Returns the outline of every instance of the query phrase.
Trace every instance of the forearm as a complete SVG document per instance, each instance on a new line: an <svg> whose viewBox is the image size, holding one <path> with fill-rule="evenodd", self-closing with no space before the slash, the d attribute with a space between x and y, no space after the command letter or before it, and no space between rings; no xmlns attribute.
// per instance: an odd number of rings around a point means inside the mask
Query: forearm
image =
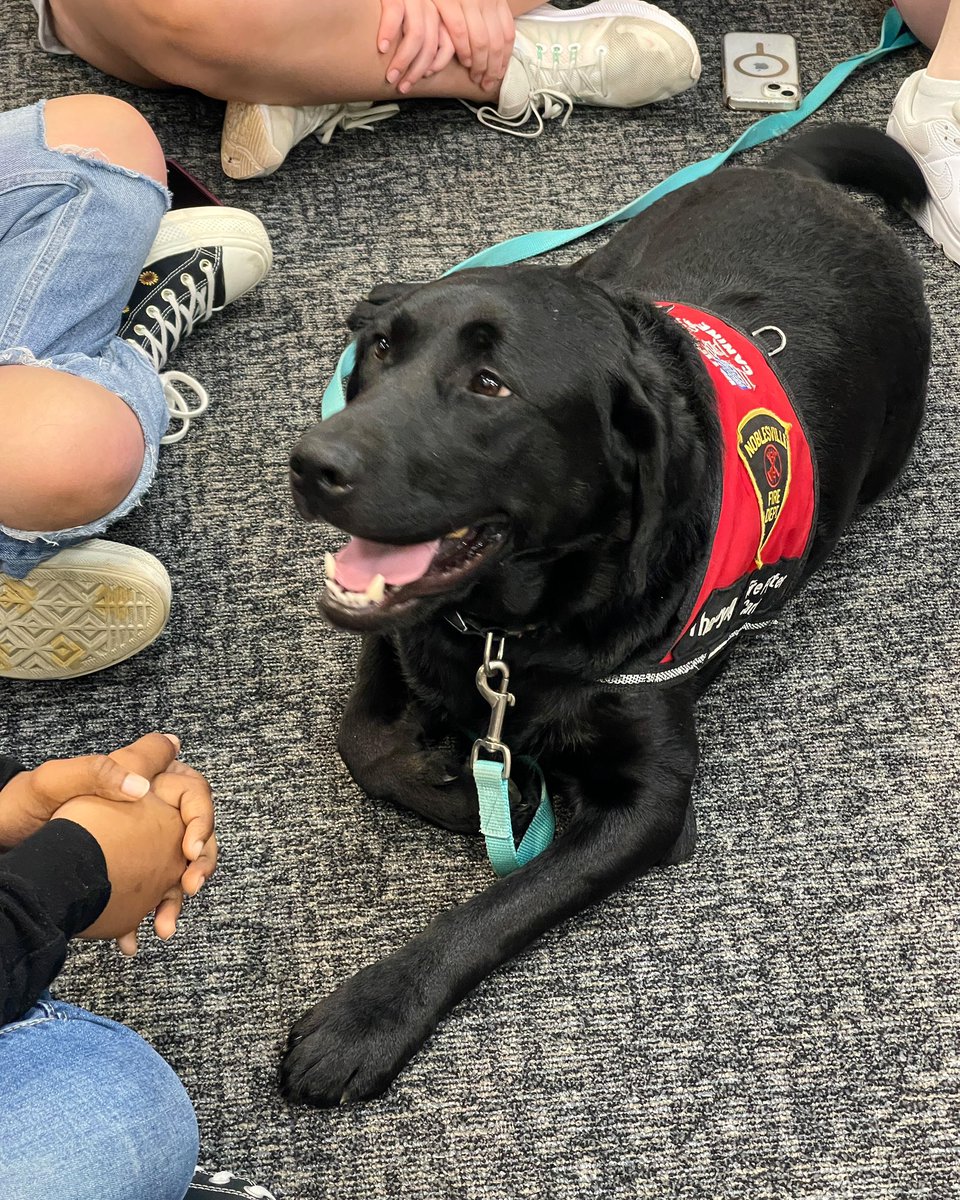
<svg viewBox="0 0 960 1200"><path fill-rule="evenodd" d="M8 853L0 855L0 1026L20 1018L61 970L69 940L97 920L111 895L103 853L93 837L73 821L59 820L45 826Z"/></svg>

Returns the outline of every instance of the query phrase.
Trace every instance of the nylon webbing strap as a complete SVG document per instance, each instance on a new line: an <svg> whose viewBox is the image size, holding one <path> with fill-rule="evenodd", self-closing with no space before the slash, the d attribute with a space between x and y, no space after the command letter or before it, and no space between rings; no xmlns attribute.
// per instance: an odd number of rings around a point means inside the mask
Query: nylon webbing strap
<svg viewBox="0 0 960 1200"><path fill-rule="evenodd" d="M495 873L501 877L511 873L537 856L552 842L555 831L555 818L542 774L532 760L527 760L541 778L541 798L538 808L519 845L515 844L510 805L508 781L504 777L503 762L479 759L473 765L473 775L478 794L480 813L480 829L485 839L488 856Z"/></svg>
<svg viewBox="0 0 960 1200"><path fill-rule="evenodd" d="M890 8L884 16L879 44L873 49L850 58L833 67L807 95L796 110L767 115L748 127L727 149L678 170L634 201L598 221L569 229L534 232L517 236L487 248L449 269L446 274L469 268L507 265L543 254L576 240L609 224L624 221L640 213L662 197L710 173L740 151L750 149L790 131L823 105L852 73L892 52L915 44L917 39L904 26L903 20L896 8ZM355 343L351 343L342 354L334 376L326 388L322 402L322 417L326 419L345 407L346 382L355 364Z"/></svg>

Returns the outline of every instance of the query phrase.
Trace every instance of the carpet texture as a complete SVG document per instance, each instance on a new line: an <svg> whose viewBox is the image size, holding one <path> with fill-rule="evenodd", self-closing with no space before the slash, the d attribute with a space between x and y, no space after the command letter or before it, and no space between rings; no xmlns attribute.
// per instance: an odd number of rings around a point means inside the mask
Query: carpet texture
<svg viewBox="0 0 960 1200"><path fill-rule="evenodd" d="M681 0L671 9L695 32L705 61L701 84L673 101L628 113L583 109L530 144L482 128L459 104L414 104L376 129L303 144L275 177L244 185L222 179L217 161L222 105L192 94L146 94L36 49L31 5L2 0L0 99L9 107L60 93L103 90L140 104L168 149L224 199L258 212L273 236L277 265L264 287L192 336L174 364L206 382L213 407L183 443L166 451L147 503L111 535L157 553L172 575L176 603L169 630L150 651L112 671L62 686L0 683L0 742L33 760L115 747L154 727L180 733L186 758L210 776L218 794L223 867L166 946L149 937L133 962L99 945L77 947L56 991L143 1032L181 1073L200 1114L203 1163L229 1166L275 1189L281 1200L488 1200L620 1198L695 1200L937 1200L960 1195L958 1148L958 783L960 369L956 333L960 274L904 215L888 217L924 267L936 329L929 409L918 452L901 486L862 522L773 633L751 643L702 707L698 855L687 865L657 872L543 939L463 1001L381 1101L328 1113L287 1107L275 1090L276 1065L289 1023L351 973L401 944L438 911L475 893L491 880L480 842L443 833L362 797L338 760L333 739L358 648L353 638L324 629L314 614L325 531L299 523L287 495L286 458L293 439L316 416L352 303L376 282L429 278L490 242L537 227L583 223L622 205L678 167L726 145L753 119L720 106L720 34L733 27L795 32L808 89L834 62L875 44L883 7L863 0L840 6ZM913 49L859 75L815 119L884 123L900 81L925 60Z"/></svg>

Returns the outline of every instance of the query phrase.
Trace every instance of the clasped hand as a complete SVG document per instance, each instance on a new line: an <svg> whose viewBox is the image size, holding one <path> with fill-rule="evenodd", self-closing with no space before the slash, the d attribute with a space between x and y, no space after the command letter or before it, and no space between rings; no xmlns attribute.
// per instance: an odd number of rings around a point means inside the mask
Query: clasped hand
<svg viewBox="0 0 960 1200"><path fill-rule="evenodd" d="M217 850L211 789L201 774L177 760L179 742L171 735L152 733L110 754L49 761L34 770L19 773L0 792L0 846L13 847L51 820L69 819L87 829L102 848L112 889L110 900L98 920L80 936L90 938L116 938L123 953L136 953L137 928L143 918L153 912L156 932L164 940L174 935L185 895L194 896L216 869Z"/></svg>
<svg viewBox="0 0 960 1200"><path fill-rule="evenodd" d="M385 77L403 95L417 82L443 69L456 57L469 72L473 83L488 91L503 77L510 59L515 32L513 15L506 0L381 0L381 19L378 34L378 51L385 56L393 48Z"/></svg>

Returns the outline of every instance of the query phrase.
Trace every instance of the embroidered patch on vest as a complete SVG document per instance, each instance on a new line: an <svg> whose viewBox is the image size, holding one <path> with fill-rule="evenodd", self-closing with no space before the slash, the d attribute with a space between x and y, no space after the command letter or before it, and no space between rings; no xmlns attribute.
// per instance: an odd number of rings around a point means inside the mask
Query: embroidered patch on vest
<svg viewBox="0 0 960 1200"><path fill-rule="evenodd" d="M714 314L677 302L656 303L689 333L706 370L713 391L718 429L721 436L717 506L707 555L680 611L680 628L660 650L625 662L621 673L604 681L613 684L668 683L700 669L740 635L768 626L799 582L814 534L816 519L816 467L800 418L775 369L761 350L746 334Z"/></svg>
<svg viewBox="0 0 960 1200"><path fill-rule="evenodd" d="M754 409L739 423L737 433L737 450L752 480L759 506L761 526L761 536L755 561L758 568L763 566L763 549L774 530L786 504L791 481L790 424L781 420L767 409Z"/></svg>

